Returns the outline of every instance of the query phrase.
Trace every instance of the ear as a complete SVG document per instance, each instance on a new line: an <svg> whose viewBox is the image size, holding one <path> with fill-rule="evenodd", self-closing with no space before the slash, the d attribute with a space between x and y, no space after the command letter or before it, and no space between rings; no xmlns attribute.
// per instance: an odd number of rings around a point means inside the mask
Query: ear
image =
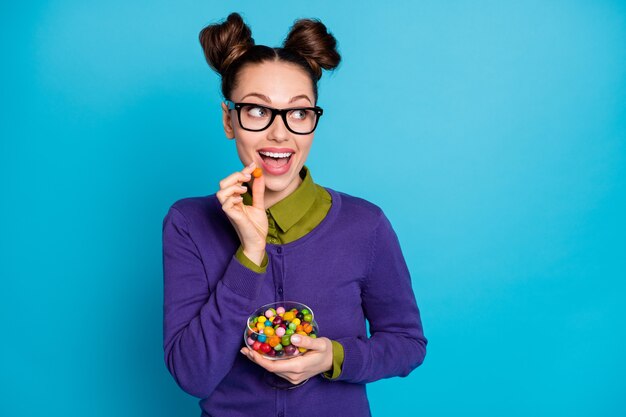
<svg viewBox="0 0 626 417"><path fill-rule="evenodd" d="M222 102L221 104L223 115L222 113L222 118L223 126L225 134L228 139L234 139L235 135L234 133L233 122L231 115L232 114L225 102Z"/></svg>

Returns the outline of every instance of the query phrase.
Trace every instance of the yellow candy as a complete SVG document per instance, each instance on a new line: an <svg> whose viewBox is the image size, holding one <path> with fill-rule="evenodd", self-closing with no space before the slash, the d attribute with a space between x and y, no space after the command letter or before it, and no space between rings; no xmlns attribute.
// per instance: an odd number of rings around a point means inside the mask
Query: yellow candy
<svg viewBox="0 0 626 417"><path fill-rule="evenodd" d="M274 335L275 334L275 330L271 327L267 326L269 327L265 327L264 332L264 334L268 337L270 337Z"/></svg>
<svg viewBox="0 0 626 417"><path fill-rule="evenodd" d="M306 348L300 347L298 349L301 353L305 353L307 350Z"/></svg>
<svg viewBox="0 0 626 417"><path fill-rule="evenodd" d="M293 312L289 311L287 312L285 312L283 317L284 319L284 320L292 322L291 321L295 318L295 314Z"/></svg>
<svg viewBox="0 0 626 417"><path fill-rule="evenodd" d="M265 324L260 322L256 324L256 326L258 330L261 330L265 328Z"/></svg>
<svg viewBox="0 0 626 417"><path fill-rule="evenodd" d="M302 331L298 331L295 333L303 336L308 336L308 334L306 332Z"/></svg>
<svg viewBox="0 0 626 417"><path fill-rule="evenodd" d="M292 320L290 321L295 324L297 326L301 324L301 320L297 318L295 318Z"/></svg>

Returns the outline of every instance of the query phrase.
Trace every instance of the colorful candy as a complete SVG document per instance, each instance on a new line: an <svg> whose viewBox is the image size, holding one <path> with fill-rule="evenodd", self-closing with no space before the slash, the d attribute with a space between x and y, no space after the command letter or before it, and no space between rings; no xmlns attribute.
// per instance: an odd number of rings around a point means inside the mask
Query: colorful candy
<svg viewBox="0 0 626 417"><path fill-rule="evenodd" d="M253 170L252 175L254 178L258 178L262 176L263 172L261 168L258 167Z"/></svg>
<svg viewBox="0 0 626 417"><path fill-rule="evenodd" d="M291 340L292 335L296 334L313 338L317 337L317 326L313 320L313 315L309 308L300 308L304 305L286 302L291 307L296 304L299 308L286 308L286 305L280 305L276 303L268 305L264 308L259 310L248 320L248 327L244 339L248 347L271 359L284 359L305 353L308 349L292 345Z"/></svg>

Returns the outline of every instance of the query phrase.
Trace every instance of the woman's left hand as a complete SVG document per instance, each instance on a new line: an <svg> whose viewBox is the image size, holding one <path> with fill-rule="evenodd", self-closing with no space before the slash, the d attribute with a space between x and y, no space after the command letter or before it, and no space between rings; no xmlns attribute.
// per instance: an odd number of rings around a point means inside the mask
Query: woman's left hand
<svg viewBox="0 0 626 417"><path fill-rule="evenodd" d="M290 340L294 346L301 347L308 349L303 355L294 357L288 360L270 360L264 357L260 354L246 347L242 348L240 352L245 355L252 361L269 371L287 380L293 384L298 384L315 375L328 371L332 369L333 359L332 344L330 339L324 337L316 338L311 338L307 336L293 335Z"/></svg>

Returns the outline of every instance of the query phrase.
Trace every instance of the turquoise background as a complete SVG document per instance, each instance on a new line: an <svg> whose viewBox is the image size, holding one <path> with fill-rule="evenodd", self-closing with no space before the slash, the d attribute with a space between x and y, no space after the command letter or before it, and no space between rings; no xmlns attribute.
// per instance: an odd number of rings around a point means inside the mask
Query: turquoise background
<svg viewBox="0 0 626 417"><path fill-rule="evenodd" d="M364 198L382 206L397 231L408 263L429 344L425 363L408 377L379 381L368 386L373 415L468 416L623 416L625 408L626 189L626 4L616 1L461 1L347 2L63 1L2 2L0 8L1 51L0 167L1 385L0 416L199 416L197 400L180 390L168 373L163 360L161 222L169 206L180 197L214 194L219 180L239 167L233 143L225 139L220 123L218 78L205 64L197 38L198 30L236 10L243 13L258 43L278 45L297 17L320 17L337 37L344 61L335 73L322 77L319 103L325 110L308 163L317 183Z"/></svg>

